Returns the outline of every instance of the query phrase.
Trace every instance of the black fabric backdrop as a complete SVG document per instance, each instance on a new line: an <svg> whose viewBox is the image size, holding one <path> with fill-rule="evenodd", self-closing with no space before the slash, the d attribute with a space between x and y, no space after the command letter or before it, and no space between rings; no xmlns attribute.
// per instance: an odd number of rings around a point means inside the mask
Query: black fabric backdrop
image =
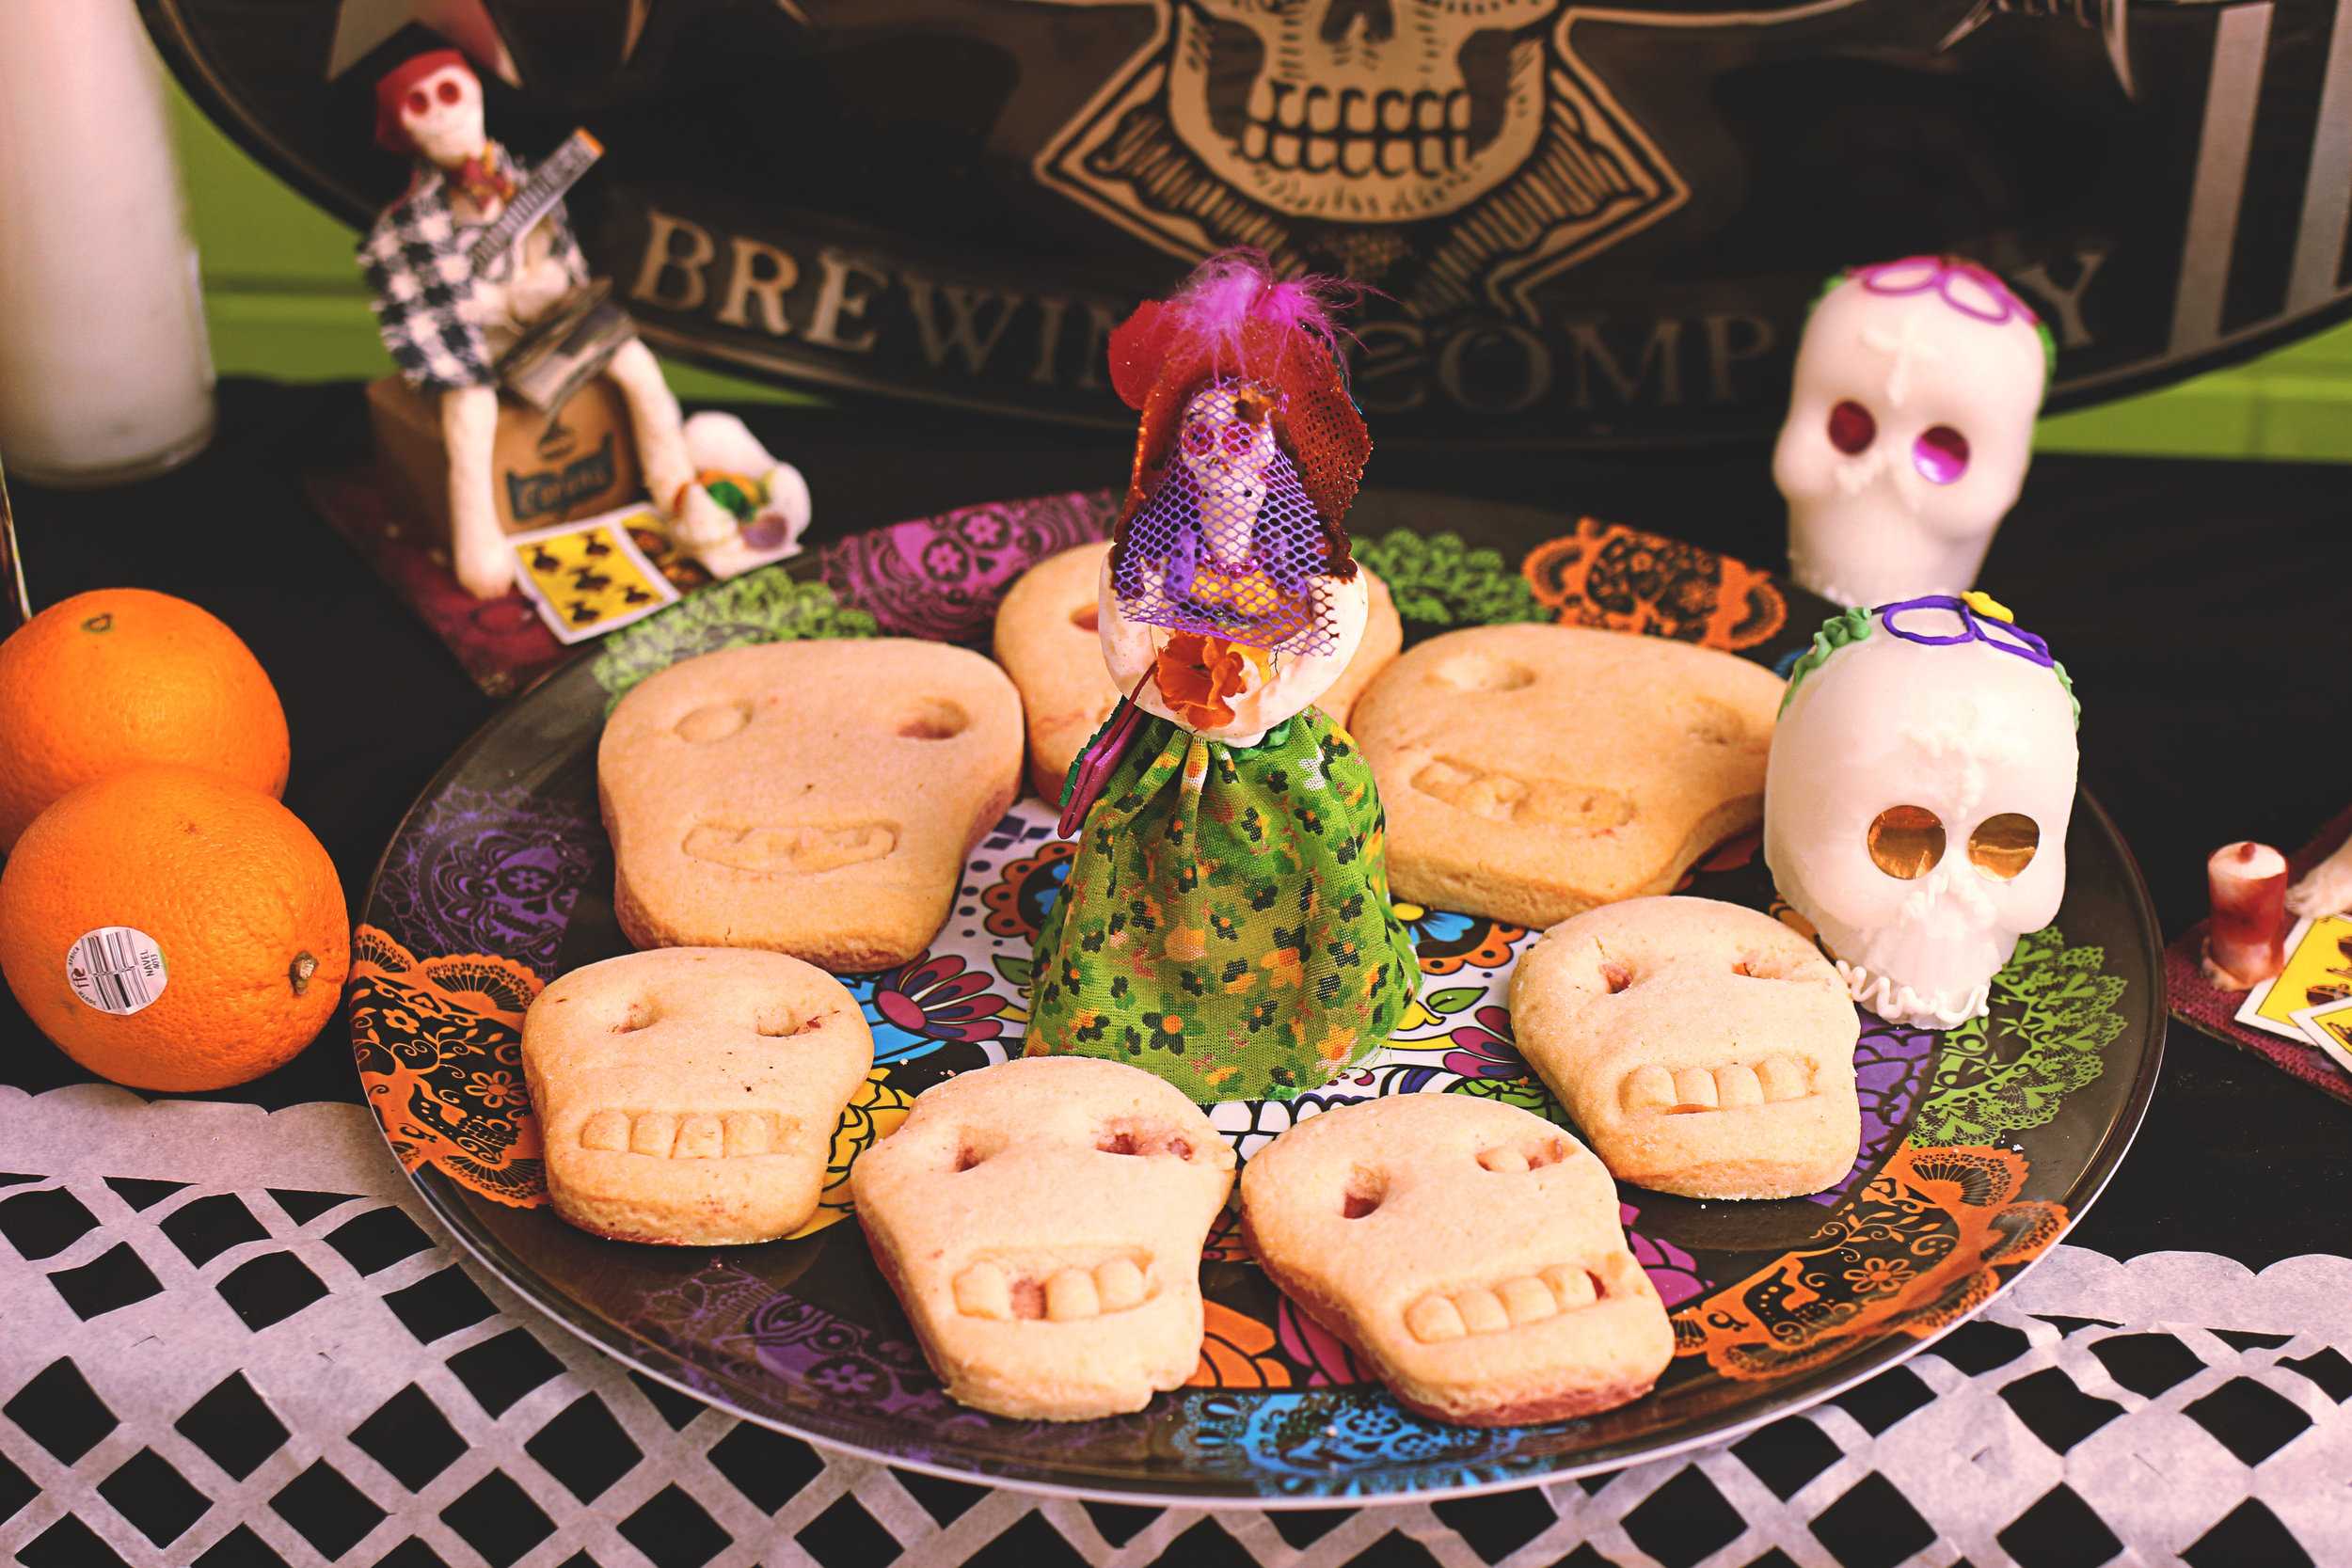
<svg viewBox="0 0 2352 1568"><path fill-rule="evenodd" d="M2083 774L2140 860L2168 937L2204 913L2203 854L2238 836L2296 847L2352 796L2352 467L2043 456L1995 544L1981 580L2064 659L2084 700ZM304 469L357 458L366 439L358 389L233 381L222 387L221 432L212 451L179 473L138 486L81 494L15 487L20 540L36 609L87 588L137 584L196 599L243 635L278 683L293 727L293 774L286 799L334 855L354 908L400 816L436 769L493 708L443 649L311 510L298 486ZM2352 1250L2352 1113L2231 1048L2176 1023L2147 1127L2109 1190L2070 1240L2121 1258L2170 1248L2217 1251L2256 1268L2302 1252ZM1120 483L1128 455L1117 436L914 408L854 405L827 410L743 409L769 447L803 469L818 502L815 540L974 501ZM1374 454L1368 483L1522 502L1641 525L1773 567L1782 558L1782 514L1761 449L1613 460L1385 446ZM358 1095L340 1016L312 1049L275 1074L223 1097L275 1106ZM37 1035L10 998L0 997L0 1080L35 1092L86 1076Z"/></svg>

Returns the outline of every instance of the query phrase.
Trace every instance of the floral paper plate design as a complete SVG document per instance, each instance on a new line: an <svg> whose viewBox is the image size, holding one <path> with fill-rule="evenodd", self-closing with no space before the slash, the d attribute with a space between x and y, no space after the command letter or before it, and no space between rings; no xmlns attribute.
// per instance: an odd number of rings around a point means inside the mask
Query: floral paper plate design
<svg viewBox="0 0 2352 1568"><path fill-rule="evenodd" d="M559 973L627 950L611 911L612 858L596 817L593 755L606 712L631 685L678 658L754 641L894 634L985 641L995 600L1027 564L1106 527L1106 498L1083 494L990 505L894 526L700 594L605 641L495 718L430 784L388 848L364 909L348 994L358 1072L392 1152L457 1236L548 1316L631 1364L741 1416L910 1467L1017 1486L1186 1504L1290 1505L1478 1491L1600 1470L1715 1438L1821 1398L1901 1358L1985 1302L2051 1244L2105 1183L2143 1114L2157 1069L2163 1022L2154 920L2128 853L2093 802L2075 812L2067 897L2056 927L2022 943L1983 1022L1940 1036L1862 1018L1863 1151L1832 1191L1786 1202L1712 1205L1621 1188L1629 1238L1674 1316L1678 1353L1651 1396L1603 1417L1553 1426L1474 1432L1431 1424L1400 1410L1338 1343L1273 1291L1226 1223L1204 1249L1208 1336L1192 1382L1136 1416L1072 1426L1007 1422L946 1401L848 1217L847 1173L930 1084L1020 1053L1034 938L1070 866L1045 802L1022 800L975 847L947 922L926 953L896 970L844 977L873 1028L877 1066L836 1130L824 1205L797 1238L719 1252L611 1243L570 1229L547 1209L536 1127L519 1082L519 1022L532 996ZM1410 641L1459 625L1550 620L1702 642L1771 666L1794 656L1829 608L1731 559L1619 525L1569 518L1533 547L1471 506L1447 502L1448 533L1368 535L1358 551L1391 581ZM1422 989L1384 1050L1336 1082L1292 1101L1226 1102L1211 1117L1245 1160L1297 1119L1377 1094L1455 1093L1500 1098L1570 1125L1517 1050L1507 1001L1512 966L1539 933L1457 911L1399 906L1418 940ZM1721 847L1692 871L1688 891L1775 910L1753 836Z"/></svg>

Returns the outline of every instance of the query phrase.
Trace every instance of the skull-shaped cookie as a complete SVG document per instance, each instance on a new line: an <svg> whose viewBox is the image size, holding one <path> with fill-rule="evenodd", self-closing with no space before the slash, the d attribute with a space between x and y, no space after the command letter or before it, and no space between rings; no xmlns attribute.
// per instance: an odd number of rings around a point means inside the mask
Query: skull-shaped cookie
<svg viewBox="0 0 2352 1568"><path fill-rule="evenodd" d="M1548 926L1597 903L1666 891L1711 846L1760 820L1765 769L1781 687L1768 669L1732 655L1656 637L1553 626L1520 625L1474 627L1427 640L1394 660L1356 704L1350 726L1374 768L1388 820L1391 882L1397 897L1534 927Z"/></svg>
<svg viewBox="0 0 2352 1568"><path fill-rule="evenodd" d="M994 622L993 654L1020 692L1027 722L1030 788L1048 801L1058 800L1070 764L1111 712L1120 694L1104 666L1099 634L1098 580L1110 546L1107 541L1075 546L1048 558L1025 573L1005 594Z"/></svg>
<svg viewBox="0 0 2352 1568"><path fill-rule="evenodd" d="M859 1006L839 981L808 964L778 954L739 949L681 948L613 958L569 973L540 992L524 1020L521 1058L542 1132L549 1196L560 1216L584 1229L623 1240L684 1245L723 1245L773 1241L802 1227L816 1212L840 1113L872 1068L872 1039Z"/></svg>
<svg viewBox="0 0 2352 1568"><path fill-rule="evenodd" d="M844 973L904 964L924 950L947 915L967 850L1018 796L1023 744L1019 696L1001 670L972 651L914 639L790 641L726 650L684 661L645 680L624 697L608 720L597 755L599 795L615 858L614 913L636 946L714 945L767 947Z"/></svg>
<svg viewBox="0 0 2352 1568"><path fill-rule="evenodd" d="M1359 1102L1301 1120L1249 1161L1241 1178L1243 1224L1257 1259L1284 1294L1359 1353L1403 1405L1432 1418L1463 1425L1525 1424L1564 1419L1615 1407L1645 1393L1673 1355L1674 1336L1661 1302L1625 1242L1614 1188L1603 1165L1578 1141L1538 1116L1496 1101L1444 1094L1408 1094Z"/></svg>
<svg viewBox="0 0 2352 1568"><path fill-rule="evenodd" d="M1612 1175L1653 1190L1709 1198L1784 1198L1821 1191L1850 1171L1859 1148L1859 1111L1852 1061L1859 1022L1837 972L1810 943L1772 916L1744 907L1692 897L1649 897L1603 906L1556 926L1520 958L1512 981L1512 1011L1518 1048L1562 1101Z"/></svg>
<svg viewBox="0 0 2352 1568"><path fill-rule="evenodd" d="M922 1094L901 1128L864 1155L852 1171L852 1196L877 1262L903 1304L928 1358L953 1399L977 1409L1023 1419L1076 1420L1136 1411L1191 1374L1199 1360L1205 1321L1198 1278L1202 1243L1231 1188L1235 1156L1202 1113L1177 1089L1143 1070L1101 1059L1060 1056L1025 1058L956 1076Z"/></svg>

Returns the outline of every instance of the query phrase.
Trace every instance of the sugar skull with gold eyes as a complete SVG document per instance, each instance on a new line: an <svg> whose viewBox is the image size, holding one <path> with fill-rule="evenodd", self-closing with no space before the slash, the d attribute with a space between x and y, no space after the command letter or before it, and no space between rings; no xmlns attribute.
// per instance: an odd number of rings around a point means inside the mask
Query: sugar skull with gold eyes
<svg viewBox="0 0 2352 1568"><path fill-rule="evenodd" d="M2062 667L1994 600L1973 594L1932 596L1847 612L1830 622L1796 667L1775 732L1767 777L1765 856L1782 895L1817 928L1855 999L1893 1022L1946 1029L1986 1012L1991 981L2023 935L2048 925L2063 897L2065 840L2075 785L2077 706Z"/></svg>

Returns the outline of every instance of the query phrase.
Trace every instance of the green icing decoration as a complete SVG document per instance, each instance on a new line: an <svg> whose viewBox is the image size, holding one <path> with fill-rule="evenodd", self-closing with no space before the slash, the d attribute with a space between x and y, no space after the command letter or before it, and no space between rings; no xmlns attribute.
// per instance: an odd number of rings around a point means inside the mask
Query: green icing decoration
<svg viewBox="0 0 2352 1568"><path fill-rule="evenodd" d="M1402 528L1379 537L1361 537L1353 542L1352 554L1388 584L1402 620L1445 626L1550 621L1555 614L1536 598L1532 584L1494 548L1469 546L1453 531L1425 535Z"/></svg>
<svg viewBox="0 0 2352 1568"><path fill-rule="evenodd" d="M2104 973L2104 949L2094 946L2068 947L2061 932L2055 927L2023 937L2009 964L1994 979L1988 1018L1973 1019L1945 1033L1909 1138L1913 1147L1987 1145L2051 1121L2068 1094L2097 1079L2104 1068L2104 1050L2122 1035L2126 1021L2116 1009L2127 984L2122 977Z"/></svg>
<svg viewBox="0 0 2352 1568"><path fill-rule="evenodd" d="M731 647L792 640L872 637L879 627L868 612L841 606L833 589L821 582L796 582L783 565L772 565L701 590L664 610L607 636L592 666L595 678L608 694L608 709L639 682L686 658Z"/></svg>
<svg viewBox="0 0 2352 1568"><path fill-rule="evenodd" d="M2070 677L2062 663L2053 659L2051 668L2070 701L2075 727L2079 730L2082 706Z"/></svg>
<svg viewBox="0 0 2352 1568"><path fill-rule="evenodd" d="M1792 666L1780 708L1784 712L1805 676L1825 663L1837 649L1867 638L1873 630L1873 618L1869 610L1856 606L1828 619L1814 636L1811 645Z"/></svg>

